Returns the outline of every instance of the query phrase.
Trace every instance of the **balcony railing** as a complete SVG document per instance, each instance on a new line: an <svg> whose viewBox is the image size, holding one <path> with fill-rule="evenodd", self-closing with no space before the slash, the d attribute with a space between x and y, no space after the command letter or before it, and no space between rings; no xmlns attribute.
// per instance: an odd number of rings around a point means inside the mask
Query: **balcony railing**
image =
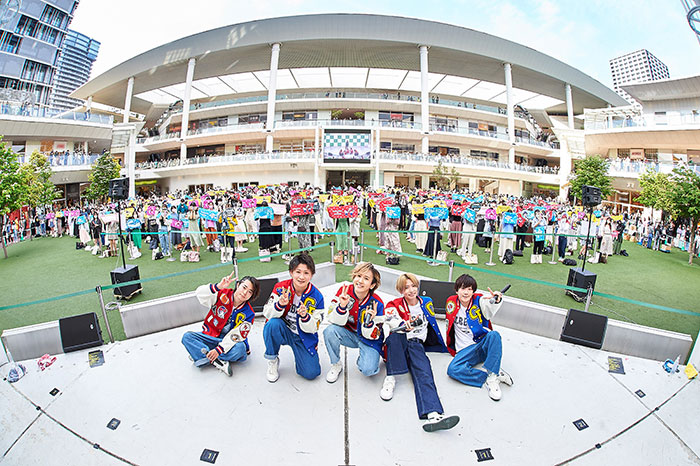
<svg viewBox="0 0 700 466"><path fill-rule="evenodd" d="M189 157L185 161L184 165L195 165L211 163L226 163L252 161L305 159L310 160L314 159L314 154L311 150L304 152L283 152L261 153L245 153L218 155ZM174 167L182 165L180 159L172 159L168 160L136 163L135 169L156 169Z"/></svg>
<svg viewBox="0 0 700 466"><path fill-rule="evenodd" d="M42 118L49 118L74 121L84 121L108 125L113 123L113 115L95 114L88 112L68 112L48 107L37 105L23 105L17 102L4 102L0 104L0 114L16 116Z"/></svg>
<svg viewBox="0 0 700 466"><path fill-rule="evenodd" d="M470 166L503 169L522 171L533 173L558 175L559 167L540 167L521 164L510 164L484 158L458 155L444 155L425 154L405 152L396 152L380 151L380 157L382 160L403 161L428 162L437 164L439 162Z"/></svg>
<svg viewBox="0 0 700 466"><path fill-rule="evenodd" d="M99 156L98 154L92 154L88 155L84 154L78 154L66 155L68 154L52 155L46 154L47 159L52 167L67 166L89 166L95 163L95 162ZM17 158L20 163L29 163L30 159L30 155L22 155Z"/></svg>
<svg viewBox="0 0 700 466"><path fill-rule="evenodd" d="M610 161L609 169L608 173L612 176L624 176L628 174L641 174L650 170L654 172L665 173L671 173L673 169L681 166L681 164L663 163L649 161L622 159L616 159ZM696 173L700 174L700 165L684 165Z"/></svg>
<svg viewBox="0 0 700 466"><path fill-rule="evenodd" d="M696 125L700 125L700 113L694 112L666 115L642 115L631 118L624 118L614 117L610 120L606 119L586 120L583 127L588 131L617 129L626 128L640 128L655 129L670 128L678 126Z"/></svg>

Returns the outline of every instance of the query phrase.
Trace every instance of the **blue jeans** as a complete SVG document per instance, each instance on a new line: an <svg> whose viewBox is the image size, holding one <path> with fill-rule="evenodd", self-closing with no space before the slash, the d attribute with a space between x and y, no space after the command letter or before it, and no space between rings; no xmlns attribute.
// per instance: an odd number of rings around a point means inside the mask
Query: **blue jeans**
<svg viewBox="0 0 700 466"><path fill-rule="evenodd" d="M351 348L359 348L359 355L357 361L357 366L361 373L367 376L375 375L379 370L379 363L380 355L378 351L361 341L358 335L345 328L331 323L323 332L325 342L330 358L331 365L339 362L340 358L340 346L342 345Z"/></svg>
<svg viewBox="0 0 700 466"><path fill-rule="evenodd" d="M188 331L183 336L181 341L194 361L194 364L199 367L206 365L210 363L206 356L208 352L218 346L222 339L210 336L200 332L196 332ZM244 342L239 342L226 353L220 355L219 359L225 361L245 361L247 357L247 350Z"/></svg>
<svg viewBox="0 0 700 466"><path fill-rule="evenodd" d="M387 375L395 375L404 374L410 371L413 382L418 416L422 419L426 418L428 413L437 412L441 414L444 412L435 385L430 361L421 342L413 340L409 341L405 334L393 333L386 340L387 356L386 365Z"/></svg>
<svg viewBox="0 0 700 466"><path fill-rule="evenodd" d="M488 373L482 370L472 367L479 363L483 362L484 369L491 373L498 374L500 370L502 355L502 344L500 334L496 331L490 331L477 343L470 346L459 351L449 365L447 371L448 376L464 384L477 387L481 387L486 380Z"/></svg>
<svg viewBox="0 0 700 466"><path fill-rule="evenodd" d="M415 240L415 235L416 234L412 233L415 229L415 222L412 218L408 229L409 233L408 232L408 237L413 240L414 238Z"/></svg>
<svg viewBox="0 0 700 466"><path fill-rule="evenodd" d="M559 235L558 240L558 256L561 258L565 258L567 246L567 238Z"/></svg>
<svg viewBox="0 0 700 466"><path fill-rule="evenodd" d="M170 244L168 232L166 227L160 227L158 235L162 254L164 255L168 255L170 251Z"/></svg>
<svg viewBox="0 0 700 466"><path fill-rule="evenodd" d="M300 336L292 332L281 318L271 318L265 325L263 331L263 337L266 349L264 357L269 360L273 360L278 356L281 345L285 345L290 346L294 354L296 370L297 374L309 380L313 380L320 375L321 371L318 353L310 354L302 341Z"/></svg>

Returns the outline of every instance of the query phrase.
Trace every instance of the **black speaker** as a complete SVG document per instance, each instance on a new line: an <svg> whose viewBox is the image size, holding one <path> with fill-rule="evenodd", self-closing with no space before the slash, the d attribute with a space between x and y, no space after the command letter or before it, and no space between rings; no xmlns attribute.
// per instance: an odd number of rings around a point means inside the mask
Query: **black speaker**
<svg viewBox="0 0 700 466"><path fill-rule="evenodd" d="M129 180L128 176L123 178L119 178L113 179L109 181L109 197L115 200L124 200L128 198Z"/></svg>
<svg viewBox="0 0 700 466"><path fill-rule="evenodd" d="M584 185L582 188L582 202L583 206L588 207L592 207L597 205L601 203L601 192L600 188L593 186Z"/></svg>
<svg viewBox="0 0 700 466"><path fill-rule="evenodd" d="M606 316L590 313L574 309L570 309L568 313L560 336L560 340L585 346L597 349L602 348L607 326L608 317Z"/></svg>
<svg viewBox="0 0 700 466"><path fill-rule="evenodd" d="M259 292L258 297L254 300L249 303L253 309L253 311L257 313L262 312L264 306L267 302L274 288L274 285L279 281L274 278L267 279L259 279Z"/></svg>
<svg viewBox="0 0 700 466"><path fill-rule="evenodd" d="M103 345L101 330L95 312L59 319L59 327L63 351L66 353L92 347Z"/></svg>
<svg viewBox="0 0 700 466"><path fill-rule="evenodd" d="M590 287L594 291L597 276L596 274L587 270L582 270L579 268L570 268L566 286L588 289ZM579 302L585 300L587 293L571 290L566 290L566 294L570 295Z"/></svg>
<svg viewBox="0 0 700 466"><path fill-rule="evenodd" d="M131 264L127 264L126 267L118 267L110 272L111 280L112 284L118 284L140 279L138 266ZM114 296L120 299L130 299L135 294L142 291L141 283L132 284L113 288Z"/></svg>
<svg viewBox="0 0 700 466"><path fill-rule="evenodd" d="M418 294L422 297L429 297L432 299L435 313L444 315L446 311L446 302L449 297L455 294L453 282L422 280L420 282Z"/></svg>

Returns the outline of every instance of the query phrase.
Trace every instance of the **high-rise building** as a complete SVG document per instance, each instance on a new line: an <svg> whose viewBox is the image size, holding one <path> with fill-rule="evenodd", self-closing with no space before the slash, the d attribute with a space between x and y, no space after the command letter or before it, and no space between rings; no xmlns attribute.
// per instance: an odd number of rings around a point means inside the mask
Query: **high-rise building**
<svg viewBox="0 0 700 466"><path fill-rule="evenodd" d="M52 108L61 111L69 110L83 103L81 100L68 97L70 93L89 80L92 66L97 57L100 45L98 41L76 31L69 30L66 36L57 65L57 70L50 104Z"/></svg>
<svg viewBox="0 0 700 466"><path fill-rule="evenodd" d="M686 13L686 17L690 27L695 34L700 43L700 0L680 0L684 8Z"/></svg>
<svg viewBox="0 0 700 466"><path fill-rule="evenodd" d="M61 48L76 8L79 4L79 0L23 0L18 10L11 15L7 21L0 25L0 101L3 111L27 115L50 116L49 104Z"/></svg>
<svg viewBox="0 0 700 466"><path fill-rule="evenodd" d="M638 103L620 87L626 84L642 83L656 81L671 78L667 66L646 49L642 49L610 60L610 67L613 80L613 90L632 104Z"/></svg>

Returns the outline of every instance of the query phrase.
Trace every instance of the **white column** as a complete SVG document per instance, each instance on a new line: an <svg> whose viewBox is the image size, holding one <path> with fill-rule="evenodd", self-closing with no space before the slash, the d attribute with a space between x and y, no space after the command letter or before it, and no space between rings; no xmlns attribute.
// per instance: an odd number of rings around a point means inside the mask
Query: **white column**
<svg viewBox="0 0 700 466"><path fill-rule="evenodd" d="M319 149L320 129L319 125L315 127L314 146L314 187L320 187L319 164L320 164L319 155L320 152Z"/></svg>
<svg viewBox="0 0 700 466"><path fill-rule="evenodd" d="M429 102L428 67L428 47L424 45L419 46L420 56L421 89L421 124L423 137L422 138L421 152L426 155L429 151L429 140L428 136L430 128L429 127Z"/></svg>
<svg viewBox="0 0 700 466"><path fill-rule="evenodd" d="M565 88L566 94L566 99L567 115L568 125L569 129L574 129L574 114L573 107L572 92L571 87L569 83L567 83Z"/></svg>
<svg viewBox="0 0 700 466"><path fill-rule="evenodd" d="M421 177L421 189L429 189L429 181L430 175L420 175Z"/></svg>
<svg viewBox="0 0 700 466"><path fill-rule="evenodd" d="M508 163L512 166L515 162L515 145L514 122L514 105L512 93L512 71L510 63L505 63L504 66L506 90L507 106L507 120L509 140L511 144L509 148L508 159Z"/></svg>
<svg viewBox="0 0 700 466"><path fill-rule="evenodd" d="M568 187L564 187L568 182L568 178L572 169L572 157L568 147L568 139L565 137L560 138L560 148L559 152L560 156L559 183L560 187L559 194L559 200L564 203L568 197Z"/></svg>
<svg viewBox="0 0 700 466"><path fill-rule="evenodd" d="M88 143L89 142L85 141L83 143L83 151L86 155L90 155L88 153Z"/></svg>
<svg viewBox="0 0 700 466"><path fill-rule="evenodd" d="M86 113L92 112L91 111L92 104L93 100L93 96L91 94L86 101L85 105L86 109Z"/></svg>
<svg viewBox="0 0 700 466"><path fill-rule="evenodd" d="M380 187L380 183L379 179L380 175L379 163L380 157L380 129L378 126L375 131L376 140L375 141L375 166L374 185L375 189Z"/></svg>
<svg viewBox="0 0 700 466"><path fill-rule="evenodd" d="M469 180L469 191L470 191L474 192L479 190L478 188L479 184L478 183L478 179L473 177L470 177Z"/></svg>
<svg viewBox="0 0 700 466"><path fill-rule="evenodd" d="M135 156L136 136L137 136L135 127L130 128L129 141L125 155L127 172L129 179L129 197L135 197Z"/></svg>
<svg viewBox="0 0 700 466"><path fill-rule="evenodd" d="M123 123L128 123L129 121L130 110L133 91L134 81L134 77L129 77L127 84L127 88L125 100L124 112L123 119Z"/></svg>
<svg viewBox="0 0 700 466"><path fill-rule="evenodd" d="M272 152L273 148L273 138L272 133L274 129L275 106L276 92L276 84L279 58L280 44L275 42L272 46L270 65L270 72L268 88L267 116L266 129L267 133L266 142L266 152Z"/></svg>
<svg viewBox="0 0 700 466"><path fill-rule="evenodd" d="M191 97L192 84L196 62L196 58L190 58L188 62L185 85L185 91L183 101L183 108L181 129L180 136L180 159L183 164L187 157L187 147L185 142L189 125L189 116Z"/></svg>
<svg viewBox="0 0 700 466"><path fill-rule="evenodd" d="M610 129L611 129L613 125L613 121L612 114L609 114L607 117L607 128ZM613 105L609 104L607 106L608 109L612 108L612 106Z"/></svg>

